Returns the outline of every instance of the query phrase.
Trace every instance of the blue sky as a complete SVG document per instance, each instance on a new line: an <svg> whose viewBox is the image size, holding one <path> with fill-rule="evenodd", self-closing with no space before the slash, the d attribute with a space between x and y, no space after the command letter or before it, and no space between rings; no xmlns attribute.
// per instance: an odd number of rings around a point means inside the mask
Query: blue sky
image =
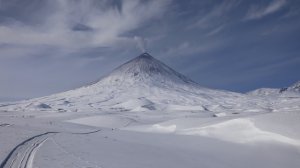
<svg viewBox="0 0 300 168"><path fill-rule="evenodd" d="M147 44L146 50L152 55L178 71L191 78L203 86L240 92L244 92L262 87L284 87L300 80L300 2L296 0L254 0L248 1L236 0L121 0L0 0L0 101L17 98L28 98L42 96L75 88L100 78L122 63L137 56L142 52L139 45L142 41Z"/></svg>

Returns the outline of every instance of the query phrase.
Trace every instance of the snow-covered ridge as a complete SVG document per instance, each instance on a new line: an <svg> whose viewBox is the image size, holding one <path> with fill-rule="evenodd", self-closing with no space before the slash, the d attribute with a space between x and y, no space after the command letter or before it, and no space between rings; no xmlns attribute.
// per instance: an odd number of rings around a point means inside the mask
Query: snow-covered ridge
<svg viewBox="0 0 300 168"><path fill-rule="evenodd" d="M257 96L279 96L283 97L294 96L300 97L300 81L299 81L294 84L288 87L280 88L262 88L251 91L247 93L248 95Z"/></svg>
<svg viewBox="0 0 300 168"><path fill-rule="evenodd" d="M295 83L289 87L280 89L280 92L290 91L295 92L299 92L300 94L300 81L299 81Z"/></svg>
<svg viewBox="0 0 300 168"><path fill-rule="evenodd" d="M248 95L257 96L267 96L278 95L280 93L280 89L272 88L261 88L254 90L247 93Z"/></svg>

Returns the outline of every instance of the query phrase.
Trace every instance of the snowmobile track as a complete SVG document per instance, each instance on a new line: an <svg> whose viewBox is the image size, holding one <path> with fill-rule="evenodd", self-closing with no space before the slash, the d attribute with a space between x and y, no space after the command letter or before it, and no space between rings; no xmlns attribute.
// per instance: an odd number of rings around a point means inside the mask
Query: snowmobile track
<svg viewBox="0 0 300 168"><path fill-rule="evenodd" d="M32 137L24 141L15 147L14 148L8 155L1 164L0 167L1 168L32 168L33 161L35 154L37 151L48 138L50 136L53 134L59 133L57 132L45 132L47 133L40 134Z"/></svg>

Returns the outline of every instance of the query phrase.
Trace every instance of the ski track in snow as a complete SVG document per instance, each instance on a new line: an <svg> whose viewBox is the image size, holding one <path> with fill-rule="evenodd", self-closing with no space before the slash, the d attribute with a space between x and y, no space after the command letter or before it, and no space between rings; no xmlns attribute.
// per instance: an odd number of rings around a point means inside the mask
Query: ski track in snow
<svg viewBox="0 0 300 168"><path fill-rule="evenodd" d="M22 142L13 148L13 149L4 160L1 164L0 168L32 168L35 155L35 154L38 150L48 138L54 135L63 132L47 132L32 137ZM101 129L93 131L87 132L74 133L70 133L70 134L74 134L83 135L96 133L102 131L100 130Z"/></svg>

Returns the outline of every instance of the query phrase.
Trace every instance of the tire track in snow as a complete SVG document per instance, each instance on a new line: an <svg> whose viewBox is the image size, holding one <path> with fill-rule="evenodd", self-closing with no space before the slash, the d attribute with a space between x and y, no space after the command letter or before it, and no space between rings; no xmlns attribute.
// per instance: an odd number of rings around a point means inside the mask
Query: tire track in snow
<svg viewBox="0 0 300 168"><path fill-rule="evenodd" d="M0 165L0 168L32 168L33 166L33 162L35 154L38 150L49 137L56 134L62 132L48 132L41 134L37 135L25 140L16 146L11 151ZM101 131L102 130L98 130L94 131L77 133L69 133L72 134L81 134L83 135L96 133Z"/></svg>

